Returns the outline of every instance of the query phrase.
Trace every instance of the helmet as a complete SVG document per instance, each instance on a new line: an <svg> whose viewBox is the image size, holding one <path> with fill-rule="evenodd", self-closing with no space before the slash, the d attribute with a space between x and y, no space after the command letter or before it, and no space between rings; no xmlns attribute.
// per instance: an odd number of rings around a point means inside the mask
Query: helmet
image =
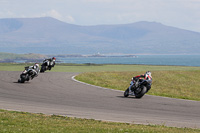
<svg viewBox="0 0 200 133"><path fill-rule="evenodd" d="M148 71L145 73L149 75L150 74L151 76L151 72L149 71Z"/></svg>
<svg viewBox="0 0 200 133"><path fill-rule="evenodd" d="M53 56L52 60L56 60L55 56L54 58Z"/></svg>
<svg viewBox="0 0 200 133"><path fill-rule="evenodd" d="M37 63L36 62L34 66L39 67L39 64Z"/></svg>
<svg viewBox="0 0 200 133"><path fill-rule="evenodd" d="M149 71L148 70L145 74L145 79L151 80L152 76L151 78L151 72Z"/></svg>

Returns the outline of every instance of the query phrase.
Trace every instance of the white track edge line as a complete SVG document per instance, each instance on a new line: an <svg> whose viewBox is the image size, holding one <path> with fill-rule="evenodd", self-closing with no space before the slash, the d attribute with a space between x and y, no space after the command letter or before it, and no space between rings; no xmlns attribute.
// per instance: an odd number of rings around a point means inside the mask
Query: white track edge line
<svg viewBox="0 0 200 133"><path fill-rule="evenodd" d="M112 89L102 87L89 84L75 79L75 77L78 75L75 75L71 77L73 81L83 84L94 87L102 89L115 91L119 92L123 92L123 91Z"/></svg>

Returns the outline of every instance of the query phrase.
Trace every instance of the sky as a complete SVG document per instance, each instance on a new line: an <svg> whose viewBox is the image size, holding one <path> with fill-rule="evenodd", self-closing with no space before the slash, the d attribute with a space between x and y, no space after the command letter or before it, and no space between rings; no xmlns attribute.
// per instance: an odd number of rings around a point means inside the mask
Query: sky
<svg viewBox="0 0 200 133"><path fill-rule="evenodd" d="M0 0L0 18L24 18L47 17L52 17L57 19L71 24L82 25L91 25L114 24L126 24L141 21L158 22L162 24L179 28L189 30L200 32L200 0Z"/></svg>

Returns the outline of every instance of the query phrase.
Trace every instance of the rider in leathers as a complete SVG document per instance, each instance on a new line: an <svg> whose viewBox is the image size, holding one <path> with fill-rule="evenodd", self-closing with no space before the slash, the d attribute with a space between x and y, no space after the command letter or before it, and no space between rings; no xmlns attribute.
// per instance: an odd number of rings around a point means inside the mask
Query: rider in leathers
<svg viewBox="0 0 200 133"><path fill-rule="evenodd" d="M152 78L151 73L152 72L148 71L144 74L133 77L129 87L129 93L132 95L134 95L134 91L131 89L135 82L135 79L139 78L139 82L142 82L144 80L149 80L152 84ZM148 92L151 88L151 86L147 86L147 90ZM140 79L143 78L145 79Z"/></svg>
<svg viewBox="0 0 200 133"><path fill-rule="evenodd" d="M32 78L37 77L40 71L39 66L38 62L37 64L36 62L33 66L29 66L28 69L32 69L33 73L33 75L31 75Z"/></svg>
<svg viewBox="0 0 200 133"><path fill-rule="evenodd" d="M50 71L52 67L54 67L56 59L54 56L53 58L45 59L43 62L47 61L47 65Z"/></svg>

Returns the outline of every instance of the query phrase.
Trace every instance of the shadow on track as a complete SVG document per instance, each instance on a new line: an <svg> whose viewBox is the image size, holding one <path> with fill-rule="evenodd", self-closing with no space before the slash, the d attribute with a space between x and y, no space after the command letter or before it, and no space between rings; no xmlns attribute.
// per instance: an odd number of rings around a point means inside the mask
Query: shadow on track
<svg viewBox="0 0 200 133"><path fill-rule="evenodd" d="M140 98L136 98L132 96L133 97L127 97L121 96L117 96L115 97L122 98L129 98L134 99L138 99Z"/></svg>

